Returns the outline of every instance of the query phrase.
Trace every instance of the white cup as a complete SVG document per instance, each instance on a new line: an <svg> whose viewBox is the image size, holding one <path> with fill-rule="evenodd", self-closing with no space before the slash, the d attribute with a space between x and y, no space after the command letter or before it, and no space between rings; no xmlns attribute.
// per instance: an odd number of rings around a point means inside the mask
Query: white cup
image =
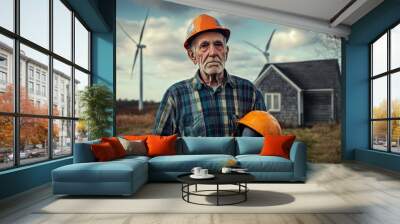
<svg viewBox="0 0 400 224"><path fill-rule="evenodd" d="M233 170L231 168L227 167L222 167L222 168L221 172L224 173L229 173Z"/></svg>
<svg viewBox="0 0 400 224"><path fill-rule="evenodd" d="M208 174L208 169L201 169L200 172L200 176L207 176Z"/></svg>
<svg viewBox="0 0 400 224"><path fill-rule="evenodd" d="M191 172L195 175L199 176L200 175L201 175L200 171L202 170L202 167L196 167L192 168Z"/></svg>

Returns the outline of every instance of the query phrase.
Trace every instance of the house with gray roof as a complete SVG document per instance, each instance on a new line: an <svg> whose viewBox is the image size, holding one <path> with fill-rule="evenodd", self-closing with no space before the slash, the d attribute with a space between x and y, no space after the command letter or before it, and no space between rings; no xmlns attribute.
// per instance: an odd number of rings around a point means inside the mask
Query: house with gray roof
<svg viewBox="0 0 400 224"><path fill-rule="evenodd" d="M255 86L261 91L264 97L268 112L275 116L284 127L290 127L307 126L323 122L332 122L339 121L340 117L340 72L337 59L326 59L324 60L314 60L297 62L277 63L269 63L265 65L254 82Z"/></svg>

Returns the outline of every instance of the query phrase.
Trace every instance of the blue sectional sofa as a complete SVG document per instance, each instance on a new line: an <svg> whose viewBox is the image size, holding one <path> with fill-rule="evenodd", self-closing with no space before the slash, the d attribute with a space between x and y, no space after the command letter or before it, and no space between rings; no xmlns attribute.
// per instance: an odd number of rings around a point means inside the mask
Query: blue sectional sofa
<svg viewBox="0 0 400 224"><path fill-rule="evenodd" d="M84 195L130 195L134 193L148 181L158 182L163 181L175 181L178 175L189 172L194 167L199 166L208 169L212 172L217 172L231 159L236 159L241 168L247 168L249 172L256 177L256 181L265 182L285 181L290 182L304 182L306 178L306 147L304 143L297 141L293 143L290 153L290 159L273 156L262 156L258 155L263 145L263 137L182 137L177 140L177 155L152 157L140 156L128 156L121 159L105 162L96 162L89 145L100 142L96 141L75 144L74 163L56 169L52 171L53 194Z"/></svg>

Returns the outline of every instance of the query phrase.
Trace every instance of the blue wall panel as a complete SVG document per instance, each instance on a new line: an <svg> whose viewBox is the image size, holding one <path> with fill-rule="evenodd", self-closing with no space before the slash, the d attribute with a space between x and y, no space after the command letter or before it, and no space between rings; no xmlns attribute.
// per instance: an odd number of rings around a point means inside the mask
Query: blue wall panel
<svg viewBox="0 0 400 224"><path fill-rule="evenodd" d="M368 44L390 27L400 21L400 0L386 0L372 11L361 19L351 27L351 35L345 45L345 61L344 65L345 73L345 110L343 144L343 158L351 160L353 159L375 165L394 170L399 170L400 156L379 153L369 150L369 69L369 53Z"/></svg>
<svg viewBox="0 0 400 224"><path fill-rule="evenodd" d="M51 171L56 168L62 166L72 163L72 159L72 157L61 159L60 160L48 161L43 163L31 165L10 170L0 172L0 199L22 192L30 189L44 184L51 181Z"/></svg>

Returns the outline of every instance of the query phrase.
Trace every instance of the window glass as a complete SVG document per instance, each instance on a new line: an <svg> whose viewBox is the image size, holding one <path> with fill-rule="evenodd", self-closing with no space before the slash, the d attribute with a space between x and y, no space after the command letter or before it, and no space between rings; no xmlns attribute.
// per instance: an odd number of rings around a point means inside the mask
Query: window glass
<svg viewBox="0 0 400 224"><path fill-rule="evenodd" d="M79 121L75 121L75 142L83 142L88 140L88 131L86 122L82 120L77 120Z"/></svg>
<svg viewBox="0 0 400 224"><path fill-rule="evenodd" d="M391 89L390 87L391 93L391 117L400 118L400 72L398 72L396 73L391 75Z"/></svg>
<svg viewBox="0 0 400 224"><path fill-rule="evenodd" d="M273 95L274 101L273 99L274 103L273 101L274 104L273 109L275 110L279 110L280 108L280 104L279 106L280 100L280 96L279 94L275 94Z"/></svg>
<svg viewBox="0 0 400 224"><path fill-rule="evenodd" d="M0 0L0 26L7 29L11 31L14 31L13 24L14 11L13 0Z"/></svg>
<svg viewBox="0 0 400 224"><path fill-rule="evenodd" d="M77 69L75 69L75 117L80 117L81 113L81 107L79 106L80 102L80 95L83 90L89 85L89 75Z"/></svg>
<svg viewBox="0 0 400 224"><path fill-rule="evenodd" d="M372 118L376 119L377 118L387 118L387 77L385 76L373 80L372 83L372 103L373 107L372 109L373 115L372 113Z"/></svg>
<svg viewBox="0 0 400 224"><path fill-rule="evenodd" d="M43 47L48 49L49 43L49 0L20 0L20 32L22 36L31 41Z"/></svg>
<svg viewBox="0 0 400 224"><path fill-rule="evenodd" d="M13 67L13 40L2 35L0 35L0 112L14 112L14 81L13 83L14 78Z"/></svg>
<svg viewBox="0 0 400 224"><path fill-rule="evenodd" d="M72 27L71 20L72 16L72 12L59 0L53 0L53 51L71 61L71 49Z"/></svg>
<svg viewBox="0 0 400 224"><path fill-rule="evenodd" d="M75 63L86 69L89 69L89 33L79 20L75 17Z"/></svg>
<svg viewBox="0 0 400 224"><path fill-rule="evenodd" d="M19 151L20 157L20 163L23 164L34 163L40 161L49 159L48 148L48 119L41 118L21 117L20 120L20 153Z"/></svg>
<svg viewBox="0 0 400 224"><path fill-rule="evenodd" d="M9 116L1 116L0 114L0 122L1 126L0 131L0 170L8 168L13 166L14 162L13 149L13 136L14 138L13 131L14 128L13 123L13 117Z"/></svg>
<svg viewBox="0 0 400 224"><path fill-rule="evenodd" d="M399 68L400 66L400 24L391 30L391 69Z"/></svg>
<svg viewBox="0 0 400 224"><path fill-rule="evenodd" d="M72 117L72 90L71 86L72 86L71 66L65 64L55 59L53 61L53 115L65 117Z"/></svg>
<svg viewBox="0 0 400 224"><path fill-rule="evenodd" d="M372 133L373 149L384 151L387 151L387 121L373 121L372 124Z"/></svg>
<svg viewBox="0 0 400 224"><path fill-rule="evenodd" d="M73 154L72 153L72 121L70 120L65 120L57 119L53 121L53 157L59 157L69 155Z"/></svg>
<svg viewBox="0 0 400 224"><path fill-rule="evenodd" d="M272 104L272 98L271 94L266 93L268 94L265 95L265 99L266 103L265 101L267 110L267 112L270 108L271 110Z"/></svg>
<svg viewBox="0 0 400 224"><path fill-rule="evenodd" d="M372 46L373 53L372 60L373 76L380 74L387 71L387 34L385 34L376 41Z"/></svg>
<svg viewBox="0 0 400 224"><path fill-rule="evenodd" d="M33 114L48 115L48 106L49 102L48 97L48 60L49 62L48 56L22 44L21 43L20 60L20 107L21 113L29 114ZM29 76L26 72L27 68L31 67L35 72L35 77L34 81L35 85L35 89L34 94L29 94L27 83L28 77ZM31 103L31 99L37 103L35 104ZM44 81L42 77L46 77ZM28 71L29 74L29 68Z"/></svg>

